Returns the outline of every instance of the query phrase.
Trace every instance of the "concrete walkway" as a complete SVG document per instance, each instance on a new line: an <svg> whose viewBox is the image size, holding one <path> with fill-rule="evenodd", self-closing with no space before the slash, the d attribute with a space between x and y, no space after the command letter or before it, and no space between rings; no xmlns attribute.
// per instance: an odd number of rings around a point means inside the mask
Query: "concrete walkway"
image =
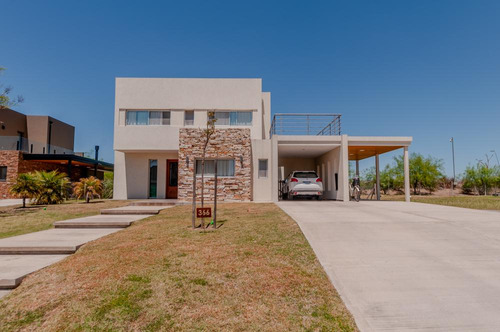
<svg viewBox="0 0 500 332"><path fill-rule="evenodd" d="M12 206L17 205L21 205L22 203L22 199L0 199L0 207Z"/></svg>
<svg viewBox="0 0 500 332"><path fill-rule="evenodd" d="M0 298L8 294L10 290L16 288L27 275L57 262L75 252L84 244L115 232L129 226L134 222L158 213L162 210L174 206L170 204L163 206L157 204L153 206L129 206L112 209L102 210L100 215L55 222L53 229L0 239Z"/></svg>
<svg viewBox="0 0 500 332"><path fill-rule="evenodd" d="M391 202L363 202L357 203L295 201L277 203L281 208L297 221L326 271L362 331L500 331L500 212L483 211L415 203Z"/></svg>

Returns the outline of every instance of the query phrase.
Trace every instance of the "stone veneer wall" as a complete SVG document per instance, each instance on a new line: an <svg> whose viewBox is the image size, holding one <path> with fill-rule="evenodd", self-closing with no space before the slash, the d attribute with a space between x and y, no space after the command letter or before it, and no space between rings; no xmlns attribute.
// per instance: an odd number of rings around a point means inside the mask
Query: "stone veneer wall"
<svg viewBox="0 0 500 332"><path fill-rule="evenodd" d="M0 166L7 166L7 177L6 181L0 181L0 199L7 198L15 198L10 194L9 190L11 186L15 181L17 177L20 159L22 158L22 152L18 151L9 151L5 150L0 152Z"/></svg>
<svg viewBox="0 0 500 332"><path fill-rule="evenodd" d="M215 135L212 138L207 148L206 159L235 159L235 177L218 177L218 201L252 201L252 157L250 129L216 129ZM180 128L179 137L178 199L181 201L192 201L192 181L195 164L194 159L201 159L203 150L204 134L203 129ZM214 194L214 177L205 177L204 197L207 202L213 202ZM201 189L201 179L198 177L197 186L197 200L200 201ZM186 157L189 157L189 167L186 163ZM243 164L240 160L241 156L243 159Z"/></svg>

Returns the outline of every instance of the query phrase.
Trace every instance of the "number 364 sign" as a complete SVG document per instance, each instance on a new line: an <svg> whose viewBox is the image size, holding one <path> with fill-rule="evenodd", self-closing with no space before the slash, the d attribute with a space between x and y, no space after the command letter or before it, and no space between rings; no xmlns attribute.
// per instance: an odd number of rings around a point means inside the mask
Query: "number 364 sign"
<svg viewBox="0 0 500 332"><path fill-rule="evenodd" d="M207 208L197 208L196 210L196 214L197 218L211 218L212 214L211 212L211 208L209 207Z"/></svg>

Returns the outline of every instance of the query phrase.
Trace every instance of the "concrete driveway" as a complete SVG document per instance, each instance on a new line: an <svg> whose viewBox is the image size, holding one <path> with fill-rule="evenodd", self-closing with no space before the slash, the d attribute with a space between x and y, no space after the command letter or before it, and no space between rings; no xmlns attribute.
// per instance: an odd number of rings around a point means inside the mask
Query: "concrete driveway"
<svg viewBox="0 0 500 332"><path fill-rule="evenodd" d="M294 201L277 203L281 208L297 221L325 269L362 331L500 331L500 212L483 211L417 203L389 202L334 202Z"/></svg>

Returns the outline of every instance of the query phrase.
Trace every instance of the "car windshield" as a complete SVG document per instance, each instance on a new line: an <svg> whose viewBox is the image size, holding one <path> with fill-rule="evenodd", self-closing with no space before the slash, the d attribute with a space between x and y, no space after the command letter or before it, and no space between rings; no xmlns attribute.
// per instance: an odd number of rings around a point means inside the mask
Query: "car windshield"
<svg viewBox="0 0 500 332"><path fill-rule="evenodd" d="M293 176L293 177L298 178L317 178L317 174L314 172L311 171L307 172L295 172Z"/></svg>

